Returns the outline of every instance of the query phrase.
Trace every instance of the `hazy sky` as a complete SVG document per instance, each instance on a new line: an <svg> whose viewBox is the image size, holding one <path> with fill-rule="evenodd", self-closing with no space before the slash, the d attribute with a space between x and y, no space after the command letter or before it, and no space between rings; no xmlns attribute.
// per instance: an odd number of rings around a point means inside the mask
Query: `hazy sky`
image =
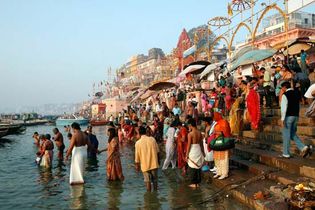
<svg viewBox="0 0 315 210"><path fill-rule="evenodd" d="M93 83L107 79L106 70L109 66L116 68L127 61L130 56L142 53L147 54L148 49L155 47L161 48L168 54L176 45L178 37L183 28L189 29L196 26L207 23L208 19L215 16L227 16L227 0L161 0L157 1L141 0L38 0L0 0L0 111L6 107L15 108L22 105L32 105L49 103L76 102L87 99Z"/></svg>

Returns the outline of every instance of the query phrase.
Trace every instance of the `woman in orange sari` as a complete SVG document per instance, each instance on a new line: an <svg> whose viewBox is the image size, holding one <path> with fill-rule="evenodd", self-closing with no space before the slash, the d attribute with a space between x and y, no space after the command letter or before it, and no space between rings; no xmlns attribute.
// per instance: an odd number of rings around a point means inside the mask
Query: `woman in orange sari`
<svg viewBox="0 0 315 210"><path fill-rule="evenodd" d="M108 155L106 163L107 165L107 177L108 181L112 181L119 180L123 181L124 179L124 175L123 177L121 162L120 157L119 146L119 142L115 128L109 128L108 131L109 134L108 143L107 153Z"/></svg>
<svg viewBox="0 0 315 210"><path fill-rule="evenodd" d="M213 154L215 164L216 168L216 172L217 174L213 178L224 179L228 177L229 167L229 150L224 150L226 151L214 151ZM229 124L227 120L223 119L221 113L217 112L214 112L214 116L213 118L216 123L214 128L214 132L215 138L220 137L218 136L222 135L225 137L231 137L231 132Z"/></svg>

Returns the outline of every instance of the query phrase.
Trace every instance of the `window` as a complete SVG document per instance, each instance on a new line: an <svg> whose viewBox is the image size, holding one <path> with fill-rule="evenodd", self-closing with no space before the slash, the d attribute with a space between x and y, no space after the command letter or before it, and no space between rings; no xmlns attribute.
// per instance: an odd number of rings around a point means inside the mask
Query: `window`
<svg viewBox="0 0 315 210"><path fill-rule="evenodd" d="M305 17L304 22L307 26L308 22L308 19L306 18Z"/></svg>

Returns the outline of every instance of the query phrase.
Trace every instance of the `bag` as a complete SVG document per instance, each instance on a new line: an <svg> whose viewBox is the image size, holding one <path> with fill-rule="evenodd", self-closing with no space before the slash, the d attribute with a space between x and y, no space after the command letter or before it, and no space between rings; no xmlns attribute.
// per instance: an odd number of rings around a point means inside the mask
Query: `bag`
<svg viewBox="0 0 315 210"><path fill-rule="evenodd" d="M235 140L232 138L224 137L223 134L222 134L215 139L211 141L209 146L212 150L217 151L222 151L231 149L235 147Z"/></svg>
<svg viewBox="0 0 315 210"><path fill-rule="evenodd" d="M313 100L313 101L307 109L305 113L306 118L307 117L311 117L309 118L315 117L315 100Z"/></svg>
<svg viewBox="0 0 315 210"><path fill-rule="evenodd" d="M281 74L280 73L276 73L274 76L274 79L275 77L278 81L281 77Z"/></svg>

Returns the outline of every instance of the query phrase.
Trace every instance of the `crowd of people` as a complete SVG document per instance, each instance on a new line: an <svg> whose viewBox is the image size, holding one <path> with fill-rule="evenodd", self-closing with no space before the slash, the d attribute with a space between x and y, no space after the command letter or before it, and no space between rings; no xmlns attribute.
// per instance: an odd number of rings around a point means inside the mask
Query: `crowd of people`
<svg viewBox="0 0 315 210"><path fill-rule="evenodd" d="M84 183L83 175L85 157L94 158L103 151L107 151L107 179L111 181L124 180L123 171L121 164L119 147L124 143L134 144L135 152L135 169L142 172L147 191L157 190L158 184L158 169L161 165L162 171L179 168L182 176L189 178L189 187L197 188L201 182L201 171L208 170L214 173L213 178L224 179L229 176L229 163L230 149L214 150L210 145L219 138L232 138L239 139L242 131L248 129L259 132L262 126L261 119L261 112L263 108L281 107L281 114L283 141L283 151L280 156L284 158L290 158L290 140L294 140L303 157L307 157L311 152L310 146L303 144L296 134L298 118L300 111L300 104L307 104L312 101L306 99L315 97L314 85L314 70L304 65L305 52L301 52L301 63L297 62L296 57L292 57L289 62L273 59L267 63L260 66L253 64L252 76L244 76L239 69L233 75L229 73L217 75L217 80L211 89L205 90L192 90L188 87L173 88L159 92L142 103L134 102L127 109L115 116L111 115L110 121L107 127L108 145L106 149L99 149L97 137L92 134L92 126L83 132L78 124L71 124L72 132L68 137L71 141L66 153L66 161L71 154L70 184ZM50 139L50 135L40 135L34 134L35 142L39 149L38 155L41 165L51 167L54 145ZM58 149L58 160L63 161L64 144L62 135L56 127L53 131L55 144ZM308 90L312 90L311 94L306 94ZM165 157L163 163L161 157Z"/></svg>

